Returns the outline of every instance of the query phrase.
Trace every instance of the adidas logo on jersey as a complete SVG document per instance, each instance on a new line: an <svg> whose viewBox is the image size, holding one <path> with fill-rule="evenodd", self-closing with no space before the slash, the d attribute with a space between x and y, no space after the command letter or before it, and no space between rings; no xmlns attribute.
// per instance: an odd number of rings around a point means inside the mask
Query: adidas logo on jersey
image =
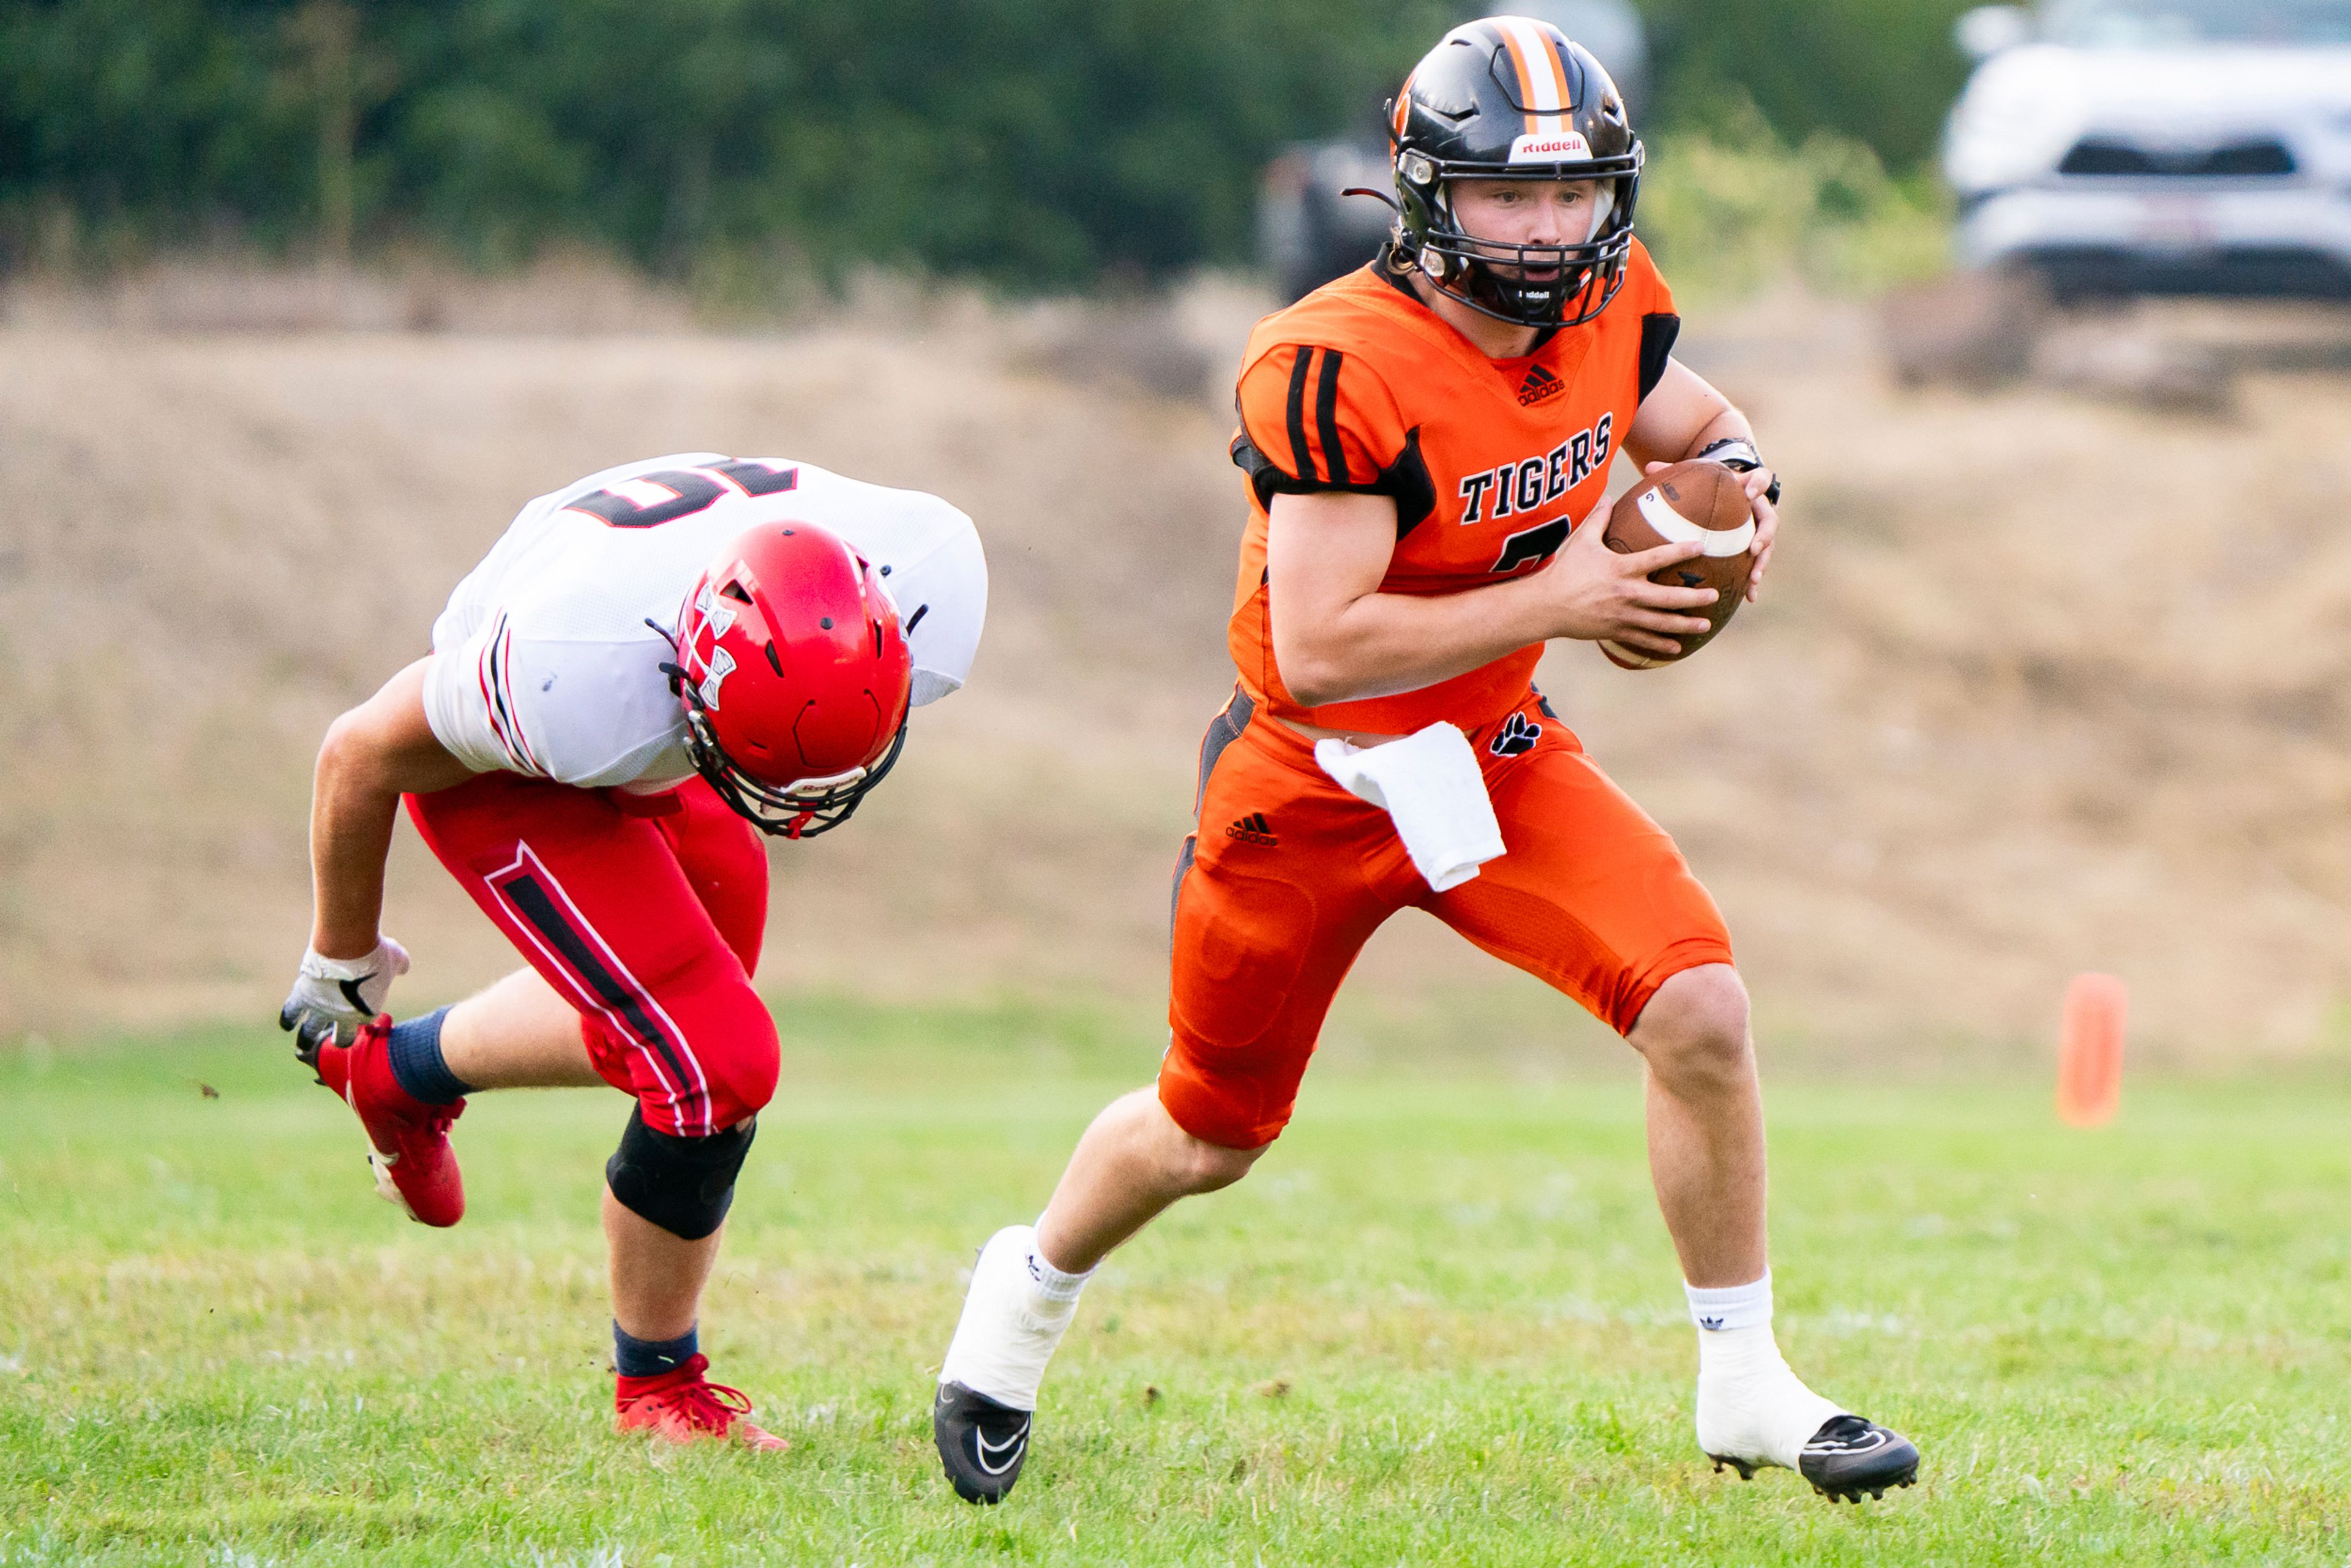
<svg viewBox="0 0 2351 1568"><path fill-rule="evenodd" d="M1517 401L1523 406L1530 406L1563 391L1565 384L1561 379L1540 365L1531 367L1517 393Z"/></svg>
<svg viewBox="0 0 2351 1568"><path fill-rule="evenodd" d="M1278 847L1279 841L1263 813L1253 813L1229 824L1225 831L1228 837L1242 841L1267 847Z"/></svg>

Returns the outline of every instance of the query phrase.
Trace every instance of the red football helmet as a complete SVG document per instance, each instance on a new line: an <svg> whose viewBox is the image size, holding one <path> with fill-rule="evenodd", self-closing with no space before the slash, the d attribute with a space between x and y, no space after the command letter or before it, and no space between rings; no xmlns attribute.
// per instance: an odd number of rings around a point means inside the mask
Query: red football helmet
<svg viewBox="0 0 2351 1568"><path fill-rule="evenodd" d="M730 541L687 592L673 639L678 662L664 666L685 712L687 751L698 772L731 807L766 832L797 839L818 834L843 822L895 761L904 744L913 664L895 611L872 567L833 533L810 523L760 524Z"/></svg>

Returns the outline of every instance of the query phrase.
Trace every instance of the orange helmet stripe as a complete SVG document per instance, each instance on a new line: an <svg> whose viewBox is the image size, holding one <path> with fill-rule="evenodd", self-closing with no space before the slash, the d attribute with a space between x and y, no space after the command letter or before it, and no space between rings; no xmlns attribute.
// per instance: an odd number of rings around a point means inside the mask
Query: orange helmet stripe
<svg viewBox="0 0 2351 1568"><path fill-rule="evenodd" d="M1516 74L1519 89L1519 101L1531 109L1535 103L1535 89L1530 69L1529 52L1519 32L1509 18L1496 18L1496 25L1500 32ZM1531 135L1537 129L1537 116L1530 112L1526 117L1525 131Z"/></svg>
<svg viewBox="0 0 2351 1568"><path fill-rule="evenodd" d="M1563 66L1547 28L1525 17L1499 17L1493 19L1509 48L1520 89L1520 101L1528 107L1526 131L1531 134L1553 134L1568 131L1569 89Z"/></svg>
<svg viewBox="0 0 2351 1568"><path fill-rule="evenodd" d="M1399 141L1404 135L1410 108L1409 95L1417 67L1408 75L1396 95L1392 123L1393 136Z"/></svg>

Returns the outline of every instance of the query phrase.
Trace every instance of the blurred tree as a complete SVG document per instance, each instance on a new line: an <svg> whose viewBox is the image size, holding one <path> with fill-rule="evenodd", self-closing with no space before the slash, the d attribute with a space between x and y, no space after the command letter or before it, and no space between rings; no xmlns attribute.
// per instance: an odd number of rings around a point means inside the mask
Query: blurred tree
<svg viewBox="0 0 2351 1568"><path fill-rule="evenodd" d="M282 193L311 184L304 167L312 146L299 111L272 84L276 6L208 5L205 0L53 0L47 4L17 5L0 14L0 203L12 212L51 204L72 211L106 252L140 236L184 239L233 216L279 240L286 237Z"/></svg>
<svg viewBox="0 0 2351 1568"><path fill-rule="evenodd" d="M1248 256L1259 171L1282 143L1365 124L1418 52L1472 7L1443 0L6 0L0 7L0 258L23 259L51 218L68 216L100 262L138 246L225 240L341 258L356 245L419 237L496 267L559 239L607 246L672 277L716 254L789 249L832 271L871 259L985 276L1019 287L1057 287ZM1898 170L1923 157L1959 71L1947 32L1960 0L1645 0L1657 32L1666 117L1704 122L1740 88L1792 140L1823 127L1861 136Z"/></svg>
<svg viewBox="0 0 2351 1568"><path fill-rule="evenodd" d="M1932 156L1945 115L1967 76L1968 63L1952 43L1955 18L1981 0L1635 0L1654 31L1653 47L1662 65L1659 99L1667 127L1692 126L1719 132L1731 128L1745 99L1759 106L1779 135L1795 143L1822 130L1861 141L1891 169L1907 172Z"/></svg>

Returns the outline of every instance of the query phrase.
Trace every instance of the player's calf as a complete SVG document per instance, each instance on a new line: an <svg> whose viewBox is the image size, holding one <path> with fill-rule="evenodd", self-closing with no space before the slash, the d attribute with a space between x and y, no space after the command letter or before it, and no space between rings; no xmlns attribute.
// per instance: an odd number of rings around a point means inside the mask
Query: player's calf
<svg viewBox="0 0 2351 1568"><path fill-rule="evenodd" d="M1081 1140L1047 1212L1058 1256L1085 1270L1065 1271L1044 1255L1035 1228L1017 1225L998 1232L980 1251L961 1317L941 1368L934 1412L935 1440L951 1483L966 1500L992 1504L1009 1491L1026 1458L1042 1376L1073 1315L1078 1296L1099 1259L1180 1197L1228 1186L1246 1175L1265 1147L1234 1148L1213 1143L1180 1123L1151 1088L1123 1096L1100 1113Z"/></svg>
<svg viewBox="0 0 2351 1568"><path fill-rule="evenodd" d="M690 1321L757 1128L748 1117L725 1131L700 1138L664 1133L647 1124L641 1104L633 1112L606 1170L608 1190L618 1208L608 1210L607 1224L613 1257L616 1424L621 1431L645 1430L664 1440L680 1443L709 1438L741 1442L758 1450L780 1449L787 1445L750 1422L751 1402L737 1389L708 1383L695 1326L673 1340L647 1340L632 1333L622 1323ZM611 1228L621 1209L643 1225Z"/></svg>

